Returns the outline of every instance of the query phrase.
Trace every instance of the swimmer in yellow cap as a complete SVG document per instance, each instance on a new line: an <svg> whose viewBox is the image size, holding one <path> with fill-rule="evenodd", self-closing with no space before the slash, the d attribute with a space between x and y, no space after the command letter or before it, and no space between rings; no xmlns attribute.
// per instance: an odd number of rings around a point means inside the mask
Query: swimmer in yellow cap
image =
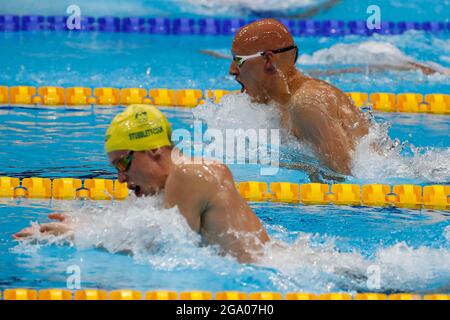
<svg viewBox="0 0 450 320"><path fill-rule="evenodd" d="M152 195L164 190L164 207L169 208L176 206L194 231L198 232L208 244L219 245L223 254L230 254L242 262L249 262L253 261L269 238L260 221L236 189L231 172L225 164L210 162L194 163L186 159L182 161L173 161L181 156L179 150L172 145L170 124L162 113L154 107L146 105L132 105L115 117L107 131L105 141L105 148L111 164L117 169L119 181L123 183L139 197ZM61 221L41 225L40 229L43 233L56 235L73 232L71 226L63 214L53 214L48 217ZM14 235L14 239L21 239L33 235L29 227Z"/></svg>

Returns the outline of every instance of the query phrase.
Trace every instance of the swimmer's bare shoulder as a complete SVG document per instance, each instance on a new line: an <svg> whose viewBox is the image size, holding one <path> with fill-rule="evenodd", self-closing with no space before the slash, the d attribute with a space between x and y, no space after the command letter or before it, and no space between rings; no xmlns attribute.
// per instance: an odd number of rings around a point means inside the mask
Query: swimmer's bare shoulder
<svg viewBox="0 0 450 320"><path fill-rule="evenodd" d="M322 80L308 77L303 81L292 97L292 106L296 108L307 108L313 106L317 107L310 110L311 112L318 111L326 111L330 113L336 113L344 106L351 105L351 99L343 92L334 86Z"/></svg>
<svg viewBox="0 0 450 320"><path fill-rule="evenodd" d="M350 154L356 145L359 138L368 132L366 120L362 114L353 104L351 100L344 92L324 81L312 78L306 78L292 96L289 107L290 125L292 129L292 133L300 139L310 144L324 163L332 169L338 172L346 174L350 173L351 156Z"/></svg>
<svg viewBox="0 0 450 320"><path fill-rule="evenodd" d="M215 188L215 184L211 174L207 169L211 167L211 165L198 164L194 163L178 164L168 177L165 186L165 207L171 208L177 205L181 213L186 219L191 228L196 232L200 232L201 224L201 213L204 211Z"/></svg>
<svg viewBox="0 0 450 320"><path fill-rule="evenodd" d="M198 163L188 163L178 164L167 179L165 190L165 206L168 207L178 206L181 213L185 216L193 230L200 232L201 226L200 216L226 197L235 197L239 195L234 186L232 174L226 165L216 162L204 162Z"/></svg>
<svg viewBox="0 0 450 320"><path fill-rule="evenodd" d="M316 139L321 141L321 135L326 132L323 130L328 130L329 126L334 124L337 112L336 107L339 94L338 90L324 81L308 77L303 80L291 98L288 107L289 117L291 121L290 124L294 134L299 138L312 142Z"/></svg>
<svg viewBox="0 0 450 320"><path fill-rule="evenodd" d="M355 106L351 98L345 93L336 87L322 80L312 78L308 81L306 81L296 93L303 97L303 103L308 106L308 101L314 101L312 102L318 104L323 108L315 108L310 111L317 110L324 112L334 121L340 124L344 130L348 131L352 138L358 138L363 135L367 134L369 125L368 121L359 108Z"/></svg>
<svg viewBox="0 0 450 320"><path fill-rule="evenodd" d="M210 162L201 164L180 164L167 179L165 194L165 203L166 207L178 206L180 212L187 220L193 230L199 232L207 243L219 245L224 254L229 253L236 257L242 262L252 261L252 252L258 251L265 242L269 240L266 232L260 221L236 189L231 171L225 164Z"/></svg>

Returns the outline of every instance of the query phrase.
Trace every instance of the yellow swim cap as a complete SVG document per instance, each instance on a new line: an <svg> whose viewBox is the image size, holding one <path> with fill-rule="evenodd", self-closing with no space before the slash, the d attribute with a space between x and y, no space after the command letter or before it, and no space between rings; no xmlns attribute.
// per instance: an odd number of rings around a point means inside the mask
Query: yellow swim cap
<svg viewBox="0 0 450 320"><path fill-rule="evenodd" d="M105 149L107 153L119 150L144 151L172 145L171 140L171 128L169 123L163 113L153 106L135 104L128 107L121 113L115 116L106 133L105 142Z"/></svg>

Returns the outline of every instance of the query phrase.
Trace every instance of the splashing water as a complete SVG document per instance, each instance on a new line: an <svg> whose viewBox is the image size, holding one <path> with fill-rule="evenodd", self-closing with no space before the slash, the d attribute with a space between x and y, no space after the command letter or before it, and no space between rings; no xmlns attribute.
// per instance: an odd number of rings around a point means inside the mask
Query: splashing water
<svg viewBox="0 0 450 320"><path fill-rule="evenodd" d="M320 245L314 244L314 235L303 234L298 237L292 245L268 247L266 254L259 264L268 267L275 268L280 271L283 276L293 279L301 280L301 287L330 291L336 290L355 291L364 291L371 290L383 292L408 291L426 291L431 283L442 283L443 278L450 284L450 252L447 248L433 249L425 247L413 248L401 242L386 248L379 248L374 254L374 258L366 258L356 251L347 253L339 251L334 244L337 240L323 236L324 243ZM379 287L369 287L372 275L371 268L375 268L377 272Z"/></svg>
<svg viewBox="0 0 450 320"><path fill-rule="evenodd" d="M226 130L231 129L241 129L245 130L250 129L280 129L280 137L281 141L279 157L281 161L288 161L294 159L311 163L317 164L309 147L301 143L285 129L281 128L281 124L280 115L275 105L268 105L255 103L251 102L250 97L245 94L231 94L223 97L218 105L209 100L203 105L193 109L194 118L205 122L208 128L221 130L225 135ZM265 145L258 145L258 148L265 148ZM257 152L257 149L250 152Z"/></svg>
<svg viewBox="0 0 450 320"><path fill-rule="evenodd" d="M369 181L380 181L400 179L406 179L430 182L446 182L450 181L450 148L442 149L423 147L416 147L406 141L402 143L398 140L391 141L388 134L389 123L383 124L373 123L367 136L363 137L356 148L353 158L352 172L355 177Z"/></svg>
<svg viewBox="0 0 450 320"><path fill-rule="evenodd" d="M444 230L444 236L446 240L450 243L450 226L447 226Z"/></svg>
<svg viewBox="0 0 450 320"><path fill-rule="evenodd" d="M379 182L398 179L406 179L415 181L436 182L450 182L450 148L443 149L424 147L416 147L406 141L391 140L388 134L390 123L380 124L373 122L368 135L362 138L353 154L352 173L356 178L361 179L367 182L372 181ZM276 106L251 103L249 96L243 94L225 96L218 105L208 101L205 105L193 110L194 117L205 121L208 127L224 131L228 129L271 128L280 128L280 118ZM280 161L305 162L312 165L317 165L318 161L309 147L299 141L283 129L281 133L282 148L280 150ZM375 151L374 144L379 151Z"/></svg>
<svg viewBox="0 0 450 320"><path fill-rule="evenodd" d="M416 59L412 56L406 54L395 45L386 41L365 41L358 43L339 43L334 45L329 48L320 49L311 54L304 54L299 56L298 64L306 66L314 65L327 66L350 66L361 65L365 66L406 67L413 63L419 63L433 68L438 71L447 75L450 74L450 69L447 68L433 61L421 62ZM442 75L437 74L438 78L442 78Z"/></svg>
<svg viewBox="0 0 450 320"><path fill-rule="evenodd" d="M398 48L394 45L388 42L366 41L365 42L348 44L342 43L335 44L329 48L321 49L316 51L311 55L305 54L299 55L298 63L302 65L347 65L367 64L371 65L388 64L402 66L407 62L412 60L412 58L406 55Z"/></svg>
<svg viewBox="0 0 450 320"><path fill-rule="evenodd" d="M136 260L150 263L153 267L166 269L195 268L199 266L198 260L193 258L192 252L194 251L206 260L217 255L213 247L199 248L201 241L200 236L190 229L186 221L177 208L163 209L163 194L143 199L132 197L129 201L118 203L110 207L87 208L74 212L76 229L74 243L79 248L100 247L112 253L124 253L131 254Z"/></svg>
<svg viewBox="0 0 450 320"><path fill-rule="evenodd" d="M245 94L230 94L224 96L218 104L215 104L209 100L204 104L192 110L195 118L206 121L207 125L218 129L237 128L247 129L262 128L280 128L280 116L275 106L262 104L252 103L249 96Z"/></svg>
<svg viewBox="0 0 450 320"><path fill-rule="evenodd" d="M449 227L445 228L442 235L449 245L439 248L419 247L400 242L385 247L380 244L369 256L358 249L344 250L339 245L347 240L323 234L312 234L289 231L277 223L264 225L269 231L272 241L266 245L264 256L253 265L242 265L229 256L223 257L218 255L218 247L202 245L201 237L191 230L177 209L162 209L163 195L147 198L130 197L127 201L115 203L88 203L80 208L74 208L70 203L64 202L62 211L69 212L75 226L74 239L70 240L66 237L38 236L31 242L39 242L38 246L22 243L15 248L15 252L32 253L47 244L70 244L81 250L100 247L113 254L122 253L130 254L136 263L161 271L192 272L196 270L202 273L206 270L217 277L228 277L248 289L260 290L268 287L283 291L306 291L315 292L338 291L368 291L393 292L401 291L428 292L433 291L450 292L450 252ZM441 181L449 177L449 150L421 149L389 138L387 124L374 124L368 136L361 140L354 155L354 174L358 177L381 180L391 177L409 177ZM254 104L246 94L226 95L218 106L208 102L203 106L193 110L194 117L205 121L208 126L223 130L231 128L280 128L280 118L275 106ZM295 140L286 131L281 132L293 159L296 153L309 154L308 148ZM371 275L368 271L372 265L379 269L380 287L369 287ZM408 156L404 155L404 149L417 150ZM382 152L374 151L372 145L376 145ZM248 288L241 284L251 282ZM37 234L37 226L33 225Z"/></svg>
<svg viewBox="0 0 450 320"><path fill-rule="evenodd" d="M89 203L77 208L71 204L63 204L65 211L70 213L71 224L74 228L74 238L71 244L80 250L99 247L111 253L126 253L131 254L135 262L159 271L180 272L198 270L207 270L217 276L244 279L248 276L257 279L266 279L271 287L281 291L298 290L314 292L323 292L340 290L351 291L364 291L371 290L387 292L400 291L428 291L431 286L445 290L445 283L450 283L450 252L448 248L411 247L402 242L386 247L381 246L369 256L364 255L356 249L341 250L338 243L347 241L338 237L289 231L278 224L266 225L272 239L266 246L264 255L252 265L242 265L229 256L219 257L217 248L212 246L202 246L200 236L191 230L177 209L162 209L162 195L145 198L131 198L119 203ZM68 238L48 236L40 239L40 246L31 246L29 242L18 245L14 251L31 254L46 244L67 244ZM369 267L378 267L380 287L376 288L368 288L371 275ZM448 228L443 231L443 237L447 236ZM286 239L293 235L293 240Z"/></svg>
<svg viewBox="0 0 450 320"><path fill-rule="evenodd" d="M180 1L180 7L189 12L194 12L198 14L214 15L223 14L245 15L250 13L277 12L290 12L294 11L315 5L319 2L320 3L325 1L301 0L287 0L282 2L275 0L190 0L184 1Z"/></svg>

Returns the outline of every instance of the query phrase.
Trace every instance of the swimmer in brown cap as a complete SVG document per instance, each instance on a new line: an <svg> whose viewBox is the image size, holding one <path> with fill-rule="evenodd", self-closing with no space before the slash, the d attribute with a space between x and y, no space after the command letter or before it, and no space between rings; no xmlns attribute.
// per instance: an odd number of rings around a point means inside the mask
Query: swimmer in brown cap
<svg viewBox="0 0 450 320"><path fill-rule="evenodd" d="M324 164L337 172L347 174L351 174L351 155L354 150L359 139L368 133L368 121L359 109L355 107L352 101L344 92L324 81L305 76L296 68L295 64L298 54L298 49L288 29L280 22L274 19L263 19L245 26L237 32L232 45L233 60L229 71L242 86L242 91L248 94L257 103L276 103L281 114L282 123L294 136L310 145L320 159Z"/></svg>

